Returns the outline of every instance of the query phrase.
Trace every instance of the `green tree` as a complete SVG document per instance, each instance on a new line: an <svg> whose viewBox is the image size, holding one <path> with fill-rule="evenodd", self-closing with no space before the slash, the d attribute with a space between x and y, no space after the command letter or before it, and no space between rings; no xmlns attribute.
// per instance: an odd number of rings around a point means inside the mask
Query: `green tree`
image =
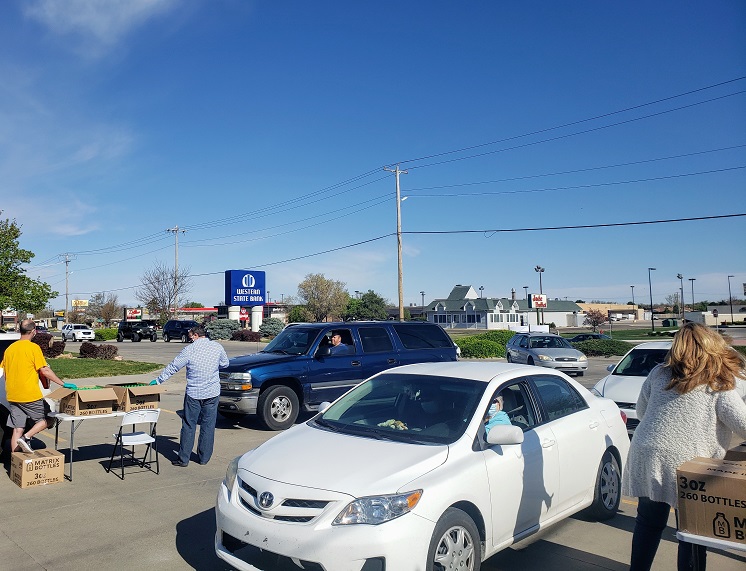
<svg viewBox="0 0 746 571"><path fill-rule="evenodd" d="M262 337L273 337L277 335L282 331L285 326L284 322L282 320L275 318L268 318L264 319L262 324L258 330Z"/></svg>
<svg viewBox="0 0 746 571"><path fill-rule="evenodd" d="M342 313L342 318L347 321L352 320L386 320L388 317L386 300L370 289L359 298L350 298L345 309Z"/></svg>
<svg viewBox="0 0 746 571"><path fill-rule="evenodd" d="M22 233L20 228L15 220L5 219L0 222L0 308L12 308L21 313L33 312L43 309L50 299L58 295L47 283L29 278L26 274L26 270L20 266L28 264L35 255L31 251L20 248L19 239Z"/></svg>
<svg viewBox="0 0 746 571"><path fill-rule="evenodd" d="M300 323L311 322L313 319L313 317L304 306L300 305L296 305L290 309L287 317L288 323Z"/></svg>
<svg viewBox="0 0 746 571"><path fill-rule="evenodd" d="M346 306L350 296L345 289L346 284L342 282L328 279L322 274L308 274L298 286L298 297L316 322L323 322L329 317L335 318L340 317Z"/></svg>
<svg viewBox="0 0 746 571"><path fill-rule="evenodd" d="M204 308L205 306L199 302L189 301L189 302L183 304L179 304L184 308Z"/></svg>

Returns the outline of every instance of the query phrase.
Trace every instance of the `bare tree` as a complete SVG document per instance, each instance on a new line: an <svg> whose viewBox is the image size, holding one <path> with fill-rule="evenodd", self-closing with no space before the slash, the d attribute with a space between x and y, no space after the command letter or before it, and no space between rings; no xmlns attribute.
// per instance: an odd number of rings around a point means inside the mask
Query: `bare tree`
<svg viewBox="0 0 746 571"><path fill-rule="evenodd" d="M591 309L586 312L586 316L583 324L591 326L594 332L595 332L598 326L606 322L608 318L608 316L599 310Z"/></svg>
<svg viewBox="0 0 746 571"><path fill-rule="evenodd" d="M140 278L141 286L135 291L135 297L147 307L151 314L159 314L162 319L168 319L172 317L176 299L185 297L186 293L190 291L192 286L192 281L189 268L180 268L177 275L174 268L168 266L162 262L155 262L152 268L146 271Z"/></svg>
<svg viewBox="0 0 746 571"><path fill-rule="evenodd" d="M298 298L317 322L325 321L329 317L339 318L344 310L349 299L349 295L345 289L346 284L342 282L326 279L323 274L308 274L304 280L298 286Z"/></svg>

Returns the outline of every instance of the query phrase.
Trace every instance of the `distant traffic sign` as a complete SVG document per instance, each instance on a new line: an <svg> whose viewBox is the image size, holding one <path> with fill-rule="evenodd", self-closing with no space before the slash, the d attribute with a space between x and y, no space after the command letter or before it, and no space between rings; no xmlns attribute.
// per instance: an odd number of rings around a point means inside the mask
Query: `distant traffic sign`
<svg viewBox="0 0 746 571"><path fill-rule="evenodd" d="M712 311L712 315L717 318L718 316L718 311L717 309L713 309Z"/></svg>

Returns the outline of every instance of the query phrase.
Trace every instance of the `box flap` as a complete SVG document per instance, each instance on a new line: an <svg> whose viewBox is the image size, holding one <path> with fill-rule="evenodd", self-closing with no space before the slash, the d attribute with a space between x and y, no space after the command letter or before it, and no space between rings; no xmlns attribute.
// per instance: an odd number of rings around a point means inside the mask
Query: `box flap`
<svg viewBox="0 0 746 571"><path fill-rule="evenodd" d="M117 396L112 388L103 388L99 389L94 389L77 391L78 397L82 402L88 402L108 400L117 400Z"/></svg>
<svg viewBox="0 0 746 571"><path fill-rule="evenodd" d="M53 400L61 400L76 391L73 389L69 389L61 387L46 395L44 397Z"/></svg>
<svg viewBox="0 0 746 571"><path fill-rule="evenodd" d="M131 387L128 389L132 395L139 396L154 394L159 394L164 392L165 388L159 385L151 386L147 385L145 386L135 387Z"/></svg>

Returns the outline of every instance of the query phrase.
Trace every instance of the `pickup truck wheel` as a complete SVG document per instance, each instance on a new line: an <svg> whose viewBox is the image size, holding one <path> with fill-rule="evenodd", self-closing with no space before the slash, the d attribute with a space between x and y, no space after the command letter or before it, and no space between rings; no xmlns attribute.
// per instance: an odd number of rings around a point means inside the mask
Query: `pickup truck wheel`
<svg viewBox="0 0 746 571"><path fill-rule="evenodd" d="M133 333L132 338L132 342L138 342L140 341L140 337L137 333Z"/></svg>
<svg viewBox="0 0 746 571"><path fill-rule="evenodd" d="M169 342L170 340L169 334L165 333L164 332L163 337L164 342Z"/></svg>
<svg viewBox="0 0 746 571"><path fill-rule="evenodd" d="M297 418L299 411L299 402L296 393L289 387L282 385L278 385L270 388L265 391L259 396L257 408L260 422L268 429L277 431L286 429L292 426Z"/></svg>
<svg viewBox="0 0 746 571"><path fill-rule="evenodd" d="M157 341L157 334L153 334L150 339L152 343Z"/></svg>
<svg viewBox="0 0 746 571"><path fill-rule="evenodd" d="M186 343L188 341L188 337L187 334L182 334L181 338L181 342L184 343Z"/></svg>
<svg viewBox="0 0 746 571"><path fill-rule="evenodd" d="M117 335L117 339L116 337L117 342L122 342L124 339L123 335L120 333L118 334Z"/></svg>

